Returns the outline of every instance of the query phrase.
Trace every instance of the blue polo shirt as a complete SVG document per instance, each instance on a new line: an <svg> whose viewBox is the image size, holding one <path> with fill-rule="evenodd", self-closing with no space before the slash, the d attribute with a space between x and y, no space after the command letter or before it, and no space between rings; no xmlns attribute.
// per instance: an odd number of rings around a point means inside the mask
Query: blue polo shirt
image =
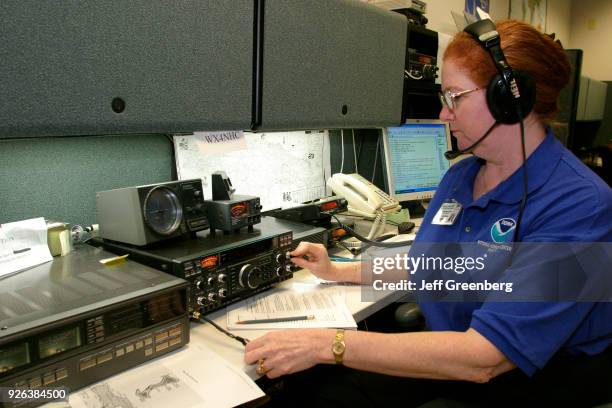
<svg viewBox="0 0 612 408"><path fill-rule="evenodd" d="M480 302L472 301L456 302L440 301L434 302L429 300L420 304L430 329L440 331L446 330L461 331L473 328L490 341L510 360L529 376L544 367L551 357L558 352L593 355L601 352L612 343L612 303L601 302ZM545 139L529 157L526 164L529 178L528 197L521 224L519 238L521 242L612 242L612 190L596 175L560 144L549 130ZM473 243L477 246L503 245L512 241L519 205L523 195L523 174L521 168L494 189L476 200L472 199L474 180L484 161L475 157L471 157L454 165L448 170L428 208L416 238L414 249L420 243ZM432 221L442 204L456 199L462 208L453 225L433 225ZM509 265L501 263L496 267L507 269ZM499 273L490 268L483 273ZM611 259L601 259L607 263ZM535 270L528 273L539 273Z"/></svg>

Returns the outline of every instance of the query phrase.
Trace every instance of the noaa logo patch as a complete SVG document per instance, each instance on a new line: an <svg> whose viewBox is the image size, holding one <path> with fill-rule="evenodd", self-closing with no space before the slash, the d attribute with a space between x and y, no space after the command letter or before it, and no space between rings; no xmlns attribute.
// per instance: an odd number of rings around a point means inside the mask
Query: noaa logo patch
<svg viewBox="0 0 612 408"><path fill-rule="evenodd" d="M493 224L491 228L491 236L492 240L496 243L503 243L511 240L513 231L515 230L516 224L515 220L511 218L502 218Z"/></svg>

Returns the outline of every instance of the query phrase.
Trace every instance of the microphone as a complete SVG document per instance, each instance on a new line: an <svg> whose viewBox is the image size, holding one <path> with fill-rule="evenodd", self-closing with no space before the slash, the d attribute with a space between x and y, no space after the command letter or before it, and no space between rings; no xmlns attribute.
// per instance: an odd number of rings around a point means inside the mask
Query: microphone
<svg viewBox="0 0 612 408"><path fill-rule="evenodd" d="M471 151L487 137L492 131L500 122L495 121L492 126L488 129L484 135L479 138L476 142L464 149L456 150L450 150L445 152L444 155L447 160L452 160L463 154Z"/></svg>

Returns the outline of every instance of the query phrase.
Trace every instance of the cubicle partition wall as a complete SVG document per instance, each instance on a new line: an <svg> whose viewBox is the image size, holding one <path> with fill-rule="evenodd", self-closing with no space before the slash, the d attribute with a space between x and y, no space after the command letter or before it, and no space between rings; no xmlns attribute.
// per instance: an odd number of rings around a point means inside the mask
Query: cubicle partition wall
<svg viewBox="0 0 612 408"><path fill-rule="evenodd" d="M190 0L170 3L162 0L52 1L25 0L0 2L0 198L0 223L41 216L82 224L95 222L95 191L167 181L173 178L173 151L170 134L217 130L279 130L378 127L400 123L406 24L404 16L353 0Z"/></svg>

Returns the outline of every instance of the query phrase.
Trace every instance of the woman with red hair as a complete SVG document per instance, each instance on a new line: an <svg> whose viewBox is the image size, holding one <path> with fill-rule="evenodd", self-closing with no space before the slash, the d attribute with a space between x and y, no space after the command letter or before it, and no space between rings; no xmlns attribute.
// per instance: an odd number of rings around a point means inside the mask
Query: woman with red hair
<svg viewBox="0 0 612 408"><path fill-rule="evenodd" d="M474 154L450 168L429 205L411 252L420 245L458 243L461 255L471 251L482 254L486 267L469 279L502 277L519 288L507 300L504 293L475 299L462 292L460 300L441 293L427 297L415 292L430 331L392 334L324 329L273 331L247 344L245 362L257 365L258 373L272 378L311 369L285 378L288 392L274 402L307 405L315 401L316 406L474 406L507 406L530 405L592 406L612 400L612 297L573 298L560 296L564 281L555 286L556 297L550 296L549 276L553 266L564 273L573 273L572 265L548 262L550 247L539 243L562 245L552 247L574 249L573 243L589 243L591 257L587 273L605 272L610 266L610 251L604 244L612 242L612 190L557 141L548 126L555 117L559 93L569 80L570 65L560 44L526 24L514 21L500 22L496 27L486 19L457 34L444 53L440 118L448 122L462 152ZM292 262L327 280L362 282L361 263L331 263L323 246L303 242L292 254ZM612 286L600 280L595 286ZM416 273L410 277L420 287Z"/></svg>

